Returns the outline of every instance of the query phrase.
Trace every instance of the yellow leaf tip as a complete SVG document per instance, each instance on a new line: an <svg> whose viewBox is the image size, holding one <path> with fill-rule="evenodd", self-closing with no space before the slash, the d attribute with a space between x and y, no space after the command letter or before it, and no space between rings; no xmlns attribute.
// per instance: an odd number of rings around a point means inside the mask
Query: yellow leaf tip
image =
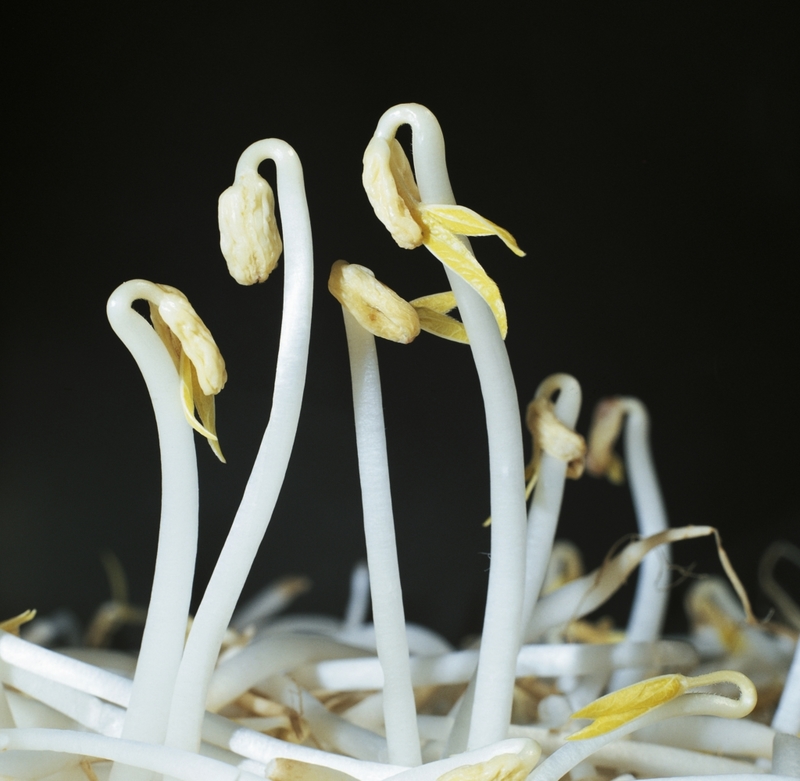
<svg viewBox="0 0 800 781"><path fill-rule="evenodd" d="M681 695L687 689L687 679L681 675L665 675L643 681L611 693L596 700L573 714L572 719L593 718L594 722L570 736L568 740L578 740L590 738L610 732L651 710Z"/></svg>

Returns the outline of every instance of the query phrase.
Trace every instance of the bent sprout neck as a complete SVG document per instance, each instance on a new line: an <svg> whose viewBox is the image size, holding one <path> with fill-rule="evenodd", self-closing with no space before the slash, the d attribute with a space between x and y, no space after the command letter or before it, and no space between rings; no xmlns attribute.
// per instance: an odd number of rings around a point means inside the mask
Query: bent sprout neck
<svg viewBox="0 0 800 781"><path fill-rule="evenodd" d="M237 168L256 167L264 159L274 159L277 171L277 188L282 219L285 254L283 313L271 412L253 469L235 518L194 620L177 677L169 720L168 745L191 750L198 750L207 689L223 637L273 512L288 464L297 428L305 383L312 309L313 253L310 224L301 164L294 150L286 143L277 139L269 139L252 145L244 152Z"/></svg>
<svg viewBox="0 0 800 781"><path fill-rule="evenodd" d="M109 298L107 309L109 323L135 359L145 380L155 413L158 432L162 474L162 500L157 555L150 602L130 700L122 732L123 738L160 744L165 740L170 702L181 659L191 596L197 543L198 484L194 439L191 428L187 423L180 400L180 379L167 349L151 325L130 307L138 299L152 300L158 297L158 287L144 280L132 280L121 285ZM148 777L140 771L116 766L112 773L113 781L131 781Z"/></svg>
<svg viewBox="0 0 800 781"><path fill-rule="evenodd" d="M521 429L514 383L507 354L494 315L484 299L456 273L447 267L448 280L455 294L460 314L466 330L481 385L489 444L492 528L491 552L492 558L480 656L477 671L467 747L471 749L497 742L505 738L510 720L516 659L519 646L524 574L524 547L526 520ZM417 104L403 104L387 111L378 122L376 135L387 140L393 138L398 127L403 123L411 125L415 173L422 203L455 204L446 165L443 134L435 116L426 108ZM471 246L466 238L460 237L468 250Z"/></svg>

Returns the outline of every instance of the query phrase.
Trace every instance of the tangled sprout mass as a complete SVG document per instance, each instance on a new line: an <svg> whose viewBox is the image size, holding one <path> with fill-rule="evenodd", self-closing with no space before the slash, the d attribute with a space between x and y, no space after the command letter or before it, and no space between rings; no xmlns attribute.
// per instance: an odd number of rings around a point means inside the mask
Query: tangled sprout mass
<svg viewBox="0 0 800 781"><path fill-rule="evenodd" d="M511 233L455 201L447 175L442 134L435 117L423 106L404 103L383 114L364 155L363 181L370 204L398 245L409 250L425 246L445 269L449 289L405 301L361 264L335 260L327 287L342 307L350 363L367 561L355 567L344 618L278 616L309 584L302 576L272 583L248 603L237 603L272 515L288 465L301 411L310 336L313 269L311 230L300 162L291 146L274 138L254 143L240 156L233 184L219 199L221 247L232 276L240 285L264 282L284 254L284 305L271 414L245 492L195 616L188 618L197 546L198 492L194 429L223 460L214 404L227 379L224 361L208 328L180 290L140 279L123 283L108 299L108 321L138 363L150 394L158 428L162 471L161 523L151 600L146 612L129 604L117 563L107 561L116 599L99 611L82 647L65 647L61 619L28 612L0 623L0 778L134 781L271 779L275 781L542 781L625 778L800 777L800 607L771 574L781 557L800 565L800 552L787 544L772 546L762 564L762 582L777 611L774 620L757 621L715 527L669 527L649 447L649 417L642 402L624 396L599 402L587 438L575 431L582 391L577 379L563 373L544 378L524 417L533 439L532 458L525 464L517 398L505 345L507 314L499 288L476 259L467 237L496 236L516 255L524 255ZM482 637L457 650L439 635L405 620L393 517L376 336L404 344L431 335L470 346L484 399L491 475L491 563ZM613 550L598 571L584 573L579 549L555 538L565 482L588 472L631 487L640 536ZM662 638L669 593L662 580L674 544L700 536L714 542L727 577L698 580L687 600L691 629L684 639ZM624 632L589 618L639 567L633 606ZM145 624L138 657L99 648L122 623ZM413 130L413 165L394 135L405 123ZM277 198L257 167L268 158L277 166ZM150 303L150 321L131 307L136 299ZM624 437L624 461L615 451L617 438ZM282 236L275 218L276 200L281 212Z"/></svg>

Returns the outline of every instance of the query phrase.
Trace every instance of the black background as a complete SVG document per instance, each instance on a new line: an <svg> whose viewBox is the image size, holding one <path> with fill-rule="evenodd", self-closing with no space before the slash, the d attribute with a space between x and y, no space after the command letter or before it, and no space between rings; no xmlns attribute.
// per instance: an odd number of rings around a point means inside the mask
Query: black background
<svg viewBox="0 0 800 781"><path fill-rule="evenodd" d="M98 553L113 549L125 566L134 602L145 604L152 575L159 502L157 442L148 399L134 364L105 321L105 299L121 281L139 276L182 288L210 327L226 358L230 380L217 402L218 428L229 465L219 466L204 443L198 442L202 492L196 606L237 505L268 416L282 293L282 271L256 289L239 288L228 276L217 245L216 202L245 146L262 137L282 137L295 147L304 164L316 249L315 316L304 409L287 479L246 593L285 573L308 573L316 584L297 609L341 613L350 569L363 552L347 357L339 306L326 292L327 271L337 258L366 264L406 299L445 289L444 273L426 250L400 251L373 215L360 186L360 157L382 111L401 101L423 102L437 114L446 136L451 177L458 200L512 231L529 255L517 259L495 239L475 240L477 256L502 289L509 314L508 346L522 408L542 378L555 371L569 371L583 383L585 406L578 427L585 432L594 402L616 393L639 396L650 407L655 456L673 525L718 525L734 564L755 596L757 555L777 536L800 542L797 520L797 94L794 4L691 4L678 9L666 3L374 6L295 2L288 12L275 3L233 3L211 11L176 3L155 11L124 3L21 10L6 26L2 435L0 542L0 615L70 606L85 620L108 593ZM488 564L486 447L481 402L468 349L423 335L411 346L380 344L388 442L407 616L456 638L480 627ZM591 567L635 524L627 491L586 477L568 489L560 534L580 544ZM674 559L701 572L719 572L711 541L679 545ZM669 627L680 628L680 594L675 597ZM630 591L611 606L621 620Z"/></svg>

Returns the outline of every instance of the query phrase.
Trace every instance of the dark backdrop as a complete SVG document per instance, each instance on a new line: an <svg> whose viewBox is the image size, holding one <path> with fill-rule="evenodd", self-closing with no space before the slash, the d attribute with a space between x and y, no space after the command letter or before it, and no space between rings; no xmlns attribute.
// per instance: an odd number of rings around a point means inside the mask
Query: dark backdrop
<svg viewBox="0 0 800 781"><path fill-rule="evenodd" d="M348 572L363 550L347 359L339 306L326 292L327 270L337 257L366 264L407 299L445 288L444 274L426 250L400 251L374 217L360 186L360 157L382 111L400 101L424 102L437 114L445 132L452 183L459 200L512 231L529 255L518 260L495 239L475 240L478 256L502 290L509 313L508 345L522 408L546 374L568 370L583 382L585 407L578 426L585 432L593 403L610 393L637 395L651 408L654 451L672 523L718 525L732 560L755 595L757 556L777 536L800 542L797 521L796 282L791 282L797 261L796 31L792 4L710 4L679 10L664 3L565 4L489 5L472 11L449 4L381 7L364 15L349 4L294 2L290 13L271 3L234 3L210 12L185 3L155 12L124 4L22 10L6 32L4 267L0 549L0 616L72 605L84 620L108 593L98 553L112 549L126 568L134 601L146 603L153 566L159 502L157 443L148 399L134 364L105 321L105 298L122 281L139 276L182 288L211 328L227 360L230 383L217 401L219 432L229 463L222 467L199 441L202 511L195 606L232 519L267 419L278 334L282 271L256 289L241 289L228 276L217 245L216 202L245 146L262 137L279 136L294 145L304 164L316 249L315 317L304 409L286 483L247 588L248 593L281 574L306 573L316 585L297 605L307 611L341 612L346 601ZM456 637L480 628L489 550L486 448L480 397L468 349L425 336L409 347L380 344L386 418L407 616ZM580 544L591 567L635 524L627 491L587 478L568 487L560 534ZM700 572L719 570L711 541L679 546L674 558ZM670 627L679 628L680 597L677 593ZM624 619L624 599L613 608Z"/></svg>

